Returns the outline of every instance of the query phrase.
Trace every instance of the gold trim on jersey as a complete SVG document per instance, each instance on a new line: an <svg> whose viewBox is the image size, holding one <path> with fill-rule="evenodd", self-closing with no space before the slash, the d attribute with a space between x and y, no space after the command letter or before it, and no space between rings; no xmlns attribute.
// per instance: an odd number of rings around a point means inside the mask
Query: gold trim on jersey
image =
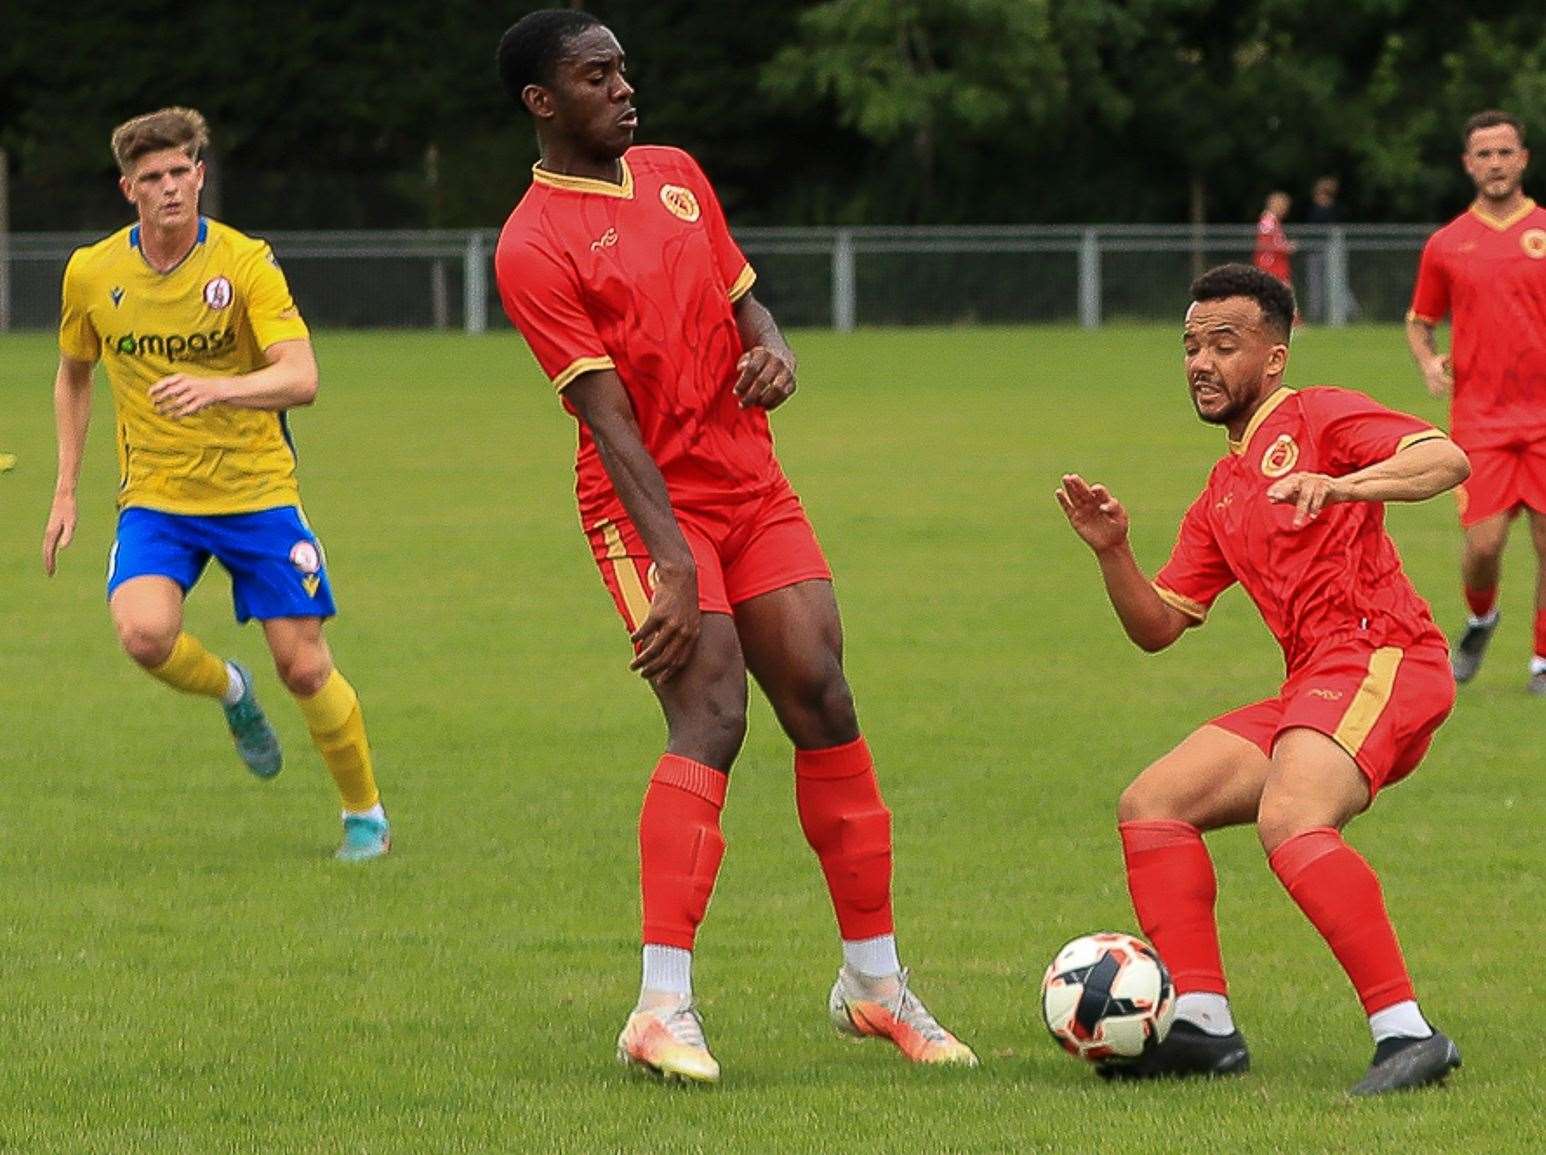
<svg viewBox="0 0 1546 1155"><path fill-rule="evenodd" d="M634 178L626 158L620 158L621 182L616 182L593 178L554 173L541 167L540 161L533 164L532 170L534 182L558 189L631 200L634 194Z"/></svg>
<svg viewBox="0 0 1546 1155"><path fill-rule="evenodd" d="M751 265L747 263L728 290L728 298L733 304L749 292L757 278L756 274Z"/></svg>
<svg viewBox="0 0 1546 1155"><path fill-rule="evenodd" d="M554 391L561 392L580 376L589 372L615 368L615 362L607 355L592 357L580 357L572 362L553 378Z"/></svg>
<svg viewBox="0 0 1546 1155"><path fill-rule="evenodd" d="M1447 435L1442 431L1436 428L1432 428L1407 435L1399 440L1396 449L1397 453L1412 446L1432 440L1447 439Z"/></svg>
<svg viewBox="0 0 1546 1155"><path fill-rule="evenodd" d="M1375 650L1369 660L1368 673L1356 692L1353 701L1339 723L1332 736L1335 741L1355 757L1378 721L1392 694L1397 673L1404 656L1403 650L1399 647L1387 646Z"/></svg>
<svg viewBox="0 0 1546 1155"><path fill-rule="evenodd" d="M1255 433L1279 405L1297 391L1281 385L1276 391L1263 401L1251 418L1239 440L1228 439L1228 448L1231 453L1239 455L1244 453Z"/></svg>
<svg viewBox="0 0 1546 1155"><path fill-rule="evenodd" d="M1198 624L1205 622L1208 612L1206 608L1194 600L1187 598L1156 583L1151 583L1152 588L1165 603L1193 620Z"/></svg>
<svg viewBox="0 0 1546 1155"><path fill-rule="evenodd" d="M1405 321L1409 324L1415 321L1420 323L1430 328L1436 328L1441 322L1441 318L1432 318L1409 309L1405 317Z"/></svg>
<svg viewBox="0 0 1546 1155"><path fill-rule="evenodd" d="M616 524L607 519L600 524L607 559L612 567L614 578L621 593L630 619L630 630L637 629L648 615L651 600L626 549Z"/></svg>
<svg viewBox="0 0 1546 1155"><path fill-rule="evenodd" d="M1521 207L1507 217L1500 219L1483 212L1480 208L1478 202L1473 202L1468 210L1489 227L1500 232L1506 231L1523 219L1536 208L1536 203L1532 198L1526 197Z"/></svg>

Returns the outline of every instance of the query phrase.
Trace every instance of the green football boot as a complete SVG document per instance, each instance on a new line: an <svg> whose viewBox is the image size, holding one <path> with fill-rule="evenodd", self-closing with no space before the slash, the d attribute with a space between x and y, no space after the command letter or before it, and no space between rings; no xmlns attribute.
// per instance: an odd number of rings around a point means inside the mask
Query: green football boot
<svg viewBox="0 0 1546 1155"><path fill-rule="evenodd" d="M238 754L251 773L262 779L271 779L282 770L282 753L278 739L255 696L252 677L246 668L238 663L232 662L244 685L242 697L233 705L222 705Z"/></svg>

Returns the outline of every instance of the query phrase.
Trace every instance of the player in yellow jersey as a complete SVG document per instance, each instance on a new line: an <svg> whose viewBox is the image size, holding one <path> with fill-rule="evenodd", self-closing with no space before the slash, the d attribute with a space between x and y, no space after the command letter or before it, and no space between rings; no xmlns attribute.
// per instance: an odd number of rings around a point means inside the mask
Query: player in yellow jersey
<svg viewBox="0 0 1546 1155"><path fill-rule="evenodd" d="M54 400L58 440L58 483L43 540L43 567L52 576L60 550L71 542L77 521L76 490L90 412L93 365L103 360L114 400L120 472L118 525L107 572L112 618L125 651L154 677L180 690L221 700L241 758L255 775L269 779L282 768L278 740L257 703L248 670L216 656L183 630L183 600L213 556L230 573L236 619L259 619L280 677L295 698L342 796L344 835L337 857L361 861L387 853L391 835L373 775L371 755L356 692L334 666L321 624L335 612L322 548L302 513L285 410L312 402L318 374L308 332L268 246L198 213L208 135L204 118L192 109L168 108L129 120L114 131L111 142L123 194L137 211L138 222L72 254L64 275Z"/></svg>

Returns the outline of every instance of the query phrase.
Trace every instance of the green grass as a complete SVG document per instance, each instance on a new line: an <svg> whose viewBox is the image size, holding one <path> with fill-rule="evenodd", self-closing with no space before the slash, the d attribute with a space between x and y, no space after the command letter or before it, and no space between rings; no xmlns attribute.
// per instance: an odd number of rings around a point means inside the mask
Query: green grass
<svg viewBox="0 0 1546 1155"><path fill-rule="evenodd" d="M1131 508L1140 560L1157 567L1223 439L1190 416L1172 328L799 333L803 390L776 419L780 450L838 573L853 685L896 820L899 937L921 993L984 1057L978 1072L911 1070L880 1044L845 1044L828 1030L823 1002L837 959L830 907L794 816L789 749L759 699L725 819L730 848L699 954L698 987L725 1084L702 1094L638 1082L612 1065L612 1042L636 991L636 809L663 732L651 694L626 671L629 648L574 522L571 426L513 335L321 334L322 402L295 417L308 513L325 541L341 610L329 638L364 701L397 844L391 859L359 869L333 864L337 799L252 630L233 626L223 575L213 570L189 602L189 629L254 666L290 757L275 783L251 781L237 765L215 708L155 686L117 651L100 588L113 528L111 414L100 389L77 538L55 580L42 578L37 550L53 478L49 339L9 335L0 346L0 446L21 459L0 481L0 1150L125 1151L837 1150L1498 1151L1538 1149L1542 898L1541 704L1524 695L1530 561L1524 533L1509 552L1502 634L1422 770L1352 828L1380 872L1427 1010L1466 1050L1452 1087L1384 1102L1352 1103L1341 1092L1361 1074L1370 1045L1351 987L1269 872L1249 829L1215 836L1223 943L1256 1068L1248 1079L1215 1086L1107 1087L1052 1046L1038 1019L1036 982L1056 946L1077 932L1132 927L1113 826L1114 798L1137 770L1215 712L1271 693L1281 667L1276 647L1239 591L1225 595L1209 626L1162 656L1142 656L1121 637L1088 556L1062 523L1050 493L1068 468L1109 483ZM1438 418L1392 328L1300 336L1291 379L1344 383ZM1444 498L1390 517L1416 582L1451 626L1460 612L1452 505Z"/></svg>

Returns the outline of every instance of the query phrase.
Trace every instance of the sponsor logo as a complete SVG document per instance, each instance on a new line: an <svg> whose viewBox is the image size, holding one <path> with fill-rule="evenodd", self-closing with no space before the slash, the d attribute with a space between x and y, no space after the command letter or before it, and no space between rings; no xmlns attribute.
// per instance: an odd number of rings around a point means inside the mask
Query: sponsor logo
<svg viewBox="0 0 1546 1155"><path fill-rule="evenodd" d="M122 287L116 286L110 290L109 295L115 308L119 307L125 295L125 291Z"/></svg>
<svg viewBox="0 0 1546 1155"><path fill-rule="evenodd" d="M1319 688L1313 688L1308 691L1309 695L1328 701L1335 701L1339 700L1344 696L1342 691Z"/></svg>
<svg viewBox="0 0 1546 1155"><path fill-rule="evenodd" d="M225 309L231 304L234 295L231 283L225 276L221 275L213 278L206 283L202 293L204 302L211 308L217 310Z"/></svg>
<svg viewBox="0 0 1546 1155"><path fill-rule="evenodd" d="M1299 458L1299 446L1289 434L1282 434L1271 444L1263 456L1260 466L1263 475L1270 478L1282 477L1292 470Z"/></svg>
<svg viewBox="0 0 1546 1155"><path fill-rule="evenodd" d="M660 189L660 198L665 207L674 215L685 222L692 223L697 221L701 214L699 202L692 191L682 186L667 184Z"/></svg>
<svg viewBox="0 0 1546 1155"><path fill-rule="evenodd" d="M615 228L608 228L599 238L591 242L590 247L591 252L597 252L605 248L613 247L618 243L619 237Z"/></svg>
<svg viewBox="0 0 1546 1155"><path fill-rule="evenodd" d="M1526 255L1533 259L1541 259L1546 258L1546 229L1532 228L1524 232L1521 237L1521 246Z"/></svg>
<svg viewBox="0 0 1546 1155"><path fill-rule="evenodd" d="M103 347L123 357L161 357L172 363L180 361L208 359L219 356L235 348L237 338L236 329L229 328L189 334L150 334L138 335L132 332L119 336L108 335L103 338Z"/></svg>

